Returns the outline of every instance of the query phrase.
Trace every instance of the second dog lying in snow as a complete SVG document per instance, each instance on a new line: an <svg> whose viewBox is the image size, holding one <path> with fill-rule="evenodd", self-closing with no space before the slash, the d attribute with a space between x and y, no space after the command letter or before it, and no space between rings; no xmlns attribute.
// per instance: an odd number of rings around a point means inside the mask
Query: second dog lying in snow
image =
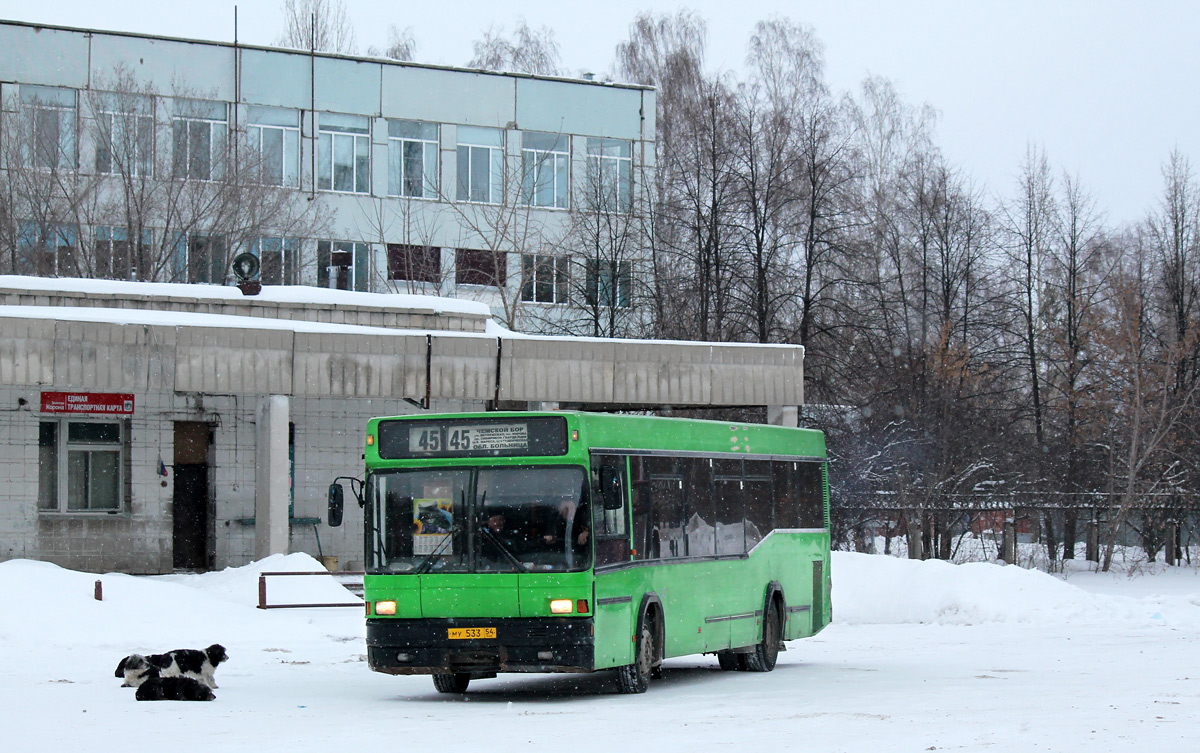
<svg viewBox="0 0 1200 753"><path fill-rule="evenodd" d="M136 696L137 701L155 701L164 700L187 701L207 701L214 700L215 696L210 688L201 682L190 677L182 676L173 677L152 677L145 680L137 689Z"/></svg>
<svg viewBox="0 0 1200 753"><path fill-rule="evenodd" d="M133 654L121 659L114 676L124 678L123 687L139 687L152 678L161 678L186 677L202 683L209 688L217 688L214 673L217 666L228 659L225 649L219 644L214 644L203 650L191 649L178 649L162 654L154 654L147 656Z"/></svg>

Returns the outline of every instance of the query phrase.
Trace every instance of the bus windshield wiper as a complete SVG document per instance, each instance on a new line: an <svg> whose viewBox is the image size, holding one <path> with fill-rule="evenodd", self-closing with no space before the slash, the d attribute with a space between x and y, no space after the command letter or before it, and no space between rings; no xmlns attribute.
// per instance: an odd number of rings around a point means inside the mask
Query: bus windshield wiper
<svg viewBox="0 0 1200 753"><path fill-rule="evenodd" d="M481 534L492 543L511 565L521 572L531 572L520 561L500 540L495 534L484 525L480 529Z"/></svg>
<svg viewBox="0 0 1200 753"><path fill-rule="evenodd" d="M433 551L429 553L413 572L416 574L422 574L428 571L431 567L435 559L439 557L444 551L455 535L460 532L461 527L455 524L438 544Z"/></svg>

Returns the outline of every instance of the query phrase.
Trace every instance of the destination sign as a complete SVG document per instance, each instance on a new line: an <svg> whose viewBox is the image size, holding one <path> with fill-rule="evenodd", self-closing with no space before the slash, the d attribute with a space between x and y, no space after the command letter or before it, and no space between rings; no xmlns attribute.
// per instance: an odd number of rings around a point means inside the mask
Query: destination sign
<svg viewBox="0 0 1200 753"><path fill-rule="evenodd" d="M486 419L407 420L401 419L382 421L377 428L380 459L394 459L455 456L459 457L542 456L567 454L566 418L555 416L536 416L523 419L506 418Z"/></svg>
<svg viewBox="0 0 1200 753"><path fill-rule="evenodd" d="M411 431L409 435L409 450L413 453L423 453L452 452L475 450L527 450L529 445L528 438L528 426L522 422L513 424L469 425L446 427L424 427Z"/></svg>

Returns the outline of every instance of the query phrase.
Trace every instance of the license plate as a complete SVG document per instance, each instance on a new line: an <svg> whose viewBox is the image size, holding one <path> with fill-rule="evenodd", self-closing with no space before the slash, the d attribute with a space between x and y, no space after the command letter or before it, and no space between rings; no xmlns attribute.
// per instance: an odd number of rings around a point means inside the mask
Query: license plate
<svg viewBox="0 0 1200 753"><path fill-rule="evenodd" d="M448 629L448 639L495 639L497 636L497 630L493 627L483 627L481 628L452 628Z"/></svg>

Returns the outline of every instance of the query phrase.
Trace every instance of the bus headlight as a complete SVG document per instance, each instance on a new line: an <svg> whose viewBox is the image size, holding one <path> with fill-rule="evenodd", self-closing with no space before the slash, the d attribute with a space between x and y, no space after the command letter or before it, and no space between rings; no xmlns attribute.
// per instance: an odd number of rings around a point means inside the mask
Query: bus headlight
<svg viewBox="0 0 1200 753"><path fill-rule="evenodd" d="M375 615L396 615L396 602L391 600L386 601L379 601L375 602Z"/></svg>
<svg viewBox="0 0 1200 753"><path fill-rule="evenodd" d="M573 601L570 599L553 599L550 603L550 610L552 614L568 614L572 612L573 608Z"/></svg>

